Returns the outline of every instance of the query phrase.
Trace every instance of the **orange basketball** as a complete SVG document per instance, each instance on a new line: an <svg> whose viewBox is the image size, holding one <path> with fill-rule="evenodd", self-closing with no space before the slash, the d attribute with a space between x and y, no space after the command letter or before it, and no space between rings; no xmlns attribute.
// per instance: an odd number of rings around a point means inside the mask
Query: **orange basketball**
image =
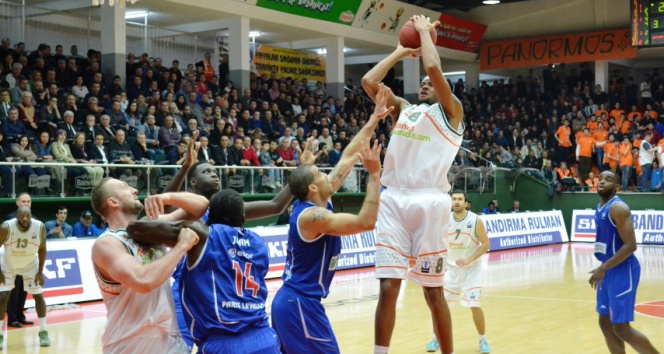
<svg viewBox="0 0 664 354"><path fill-rule="evenodd" d="M414 26L414 23L411 19L402 26L399 35L399 41L402 46L409 48L419 48L421 45L420 36ZM431 31L430 33L433 43L435 44L437 39L437 35L435 31Z"/></svg>

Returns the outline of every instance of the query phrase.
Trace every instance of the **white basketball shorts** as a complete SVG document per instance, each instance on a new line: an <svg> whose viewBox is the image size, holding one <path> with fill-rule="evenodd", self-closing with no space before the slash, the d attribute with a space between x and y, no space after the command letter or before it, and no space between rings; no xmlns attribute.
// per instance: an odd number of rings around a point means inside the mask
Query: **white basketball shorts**
<svg viewBox="0 0 664 354"><path fill-rule="evenodd" d="M480 307L482 275L482 268L481 263L477 262L467 267L460 267L449 264L445 277L445 285L444 287L446 300L452 304L458 302L465 307Z"/></svg>
<svg viewBox="0 0 664 354"><path fill-rule="evenodd" d="M394 188L387 188L381 195L377 225L376 248L376 275L378 279L384 278L409 279L425 287L439 287L443 285L443 278L447 264L446 259L447 246L446 236L451 208L451 199L449 194L439 189L405 190Z"/></svg>

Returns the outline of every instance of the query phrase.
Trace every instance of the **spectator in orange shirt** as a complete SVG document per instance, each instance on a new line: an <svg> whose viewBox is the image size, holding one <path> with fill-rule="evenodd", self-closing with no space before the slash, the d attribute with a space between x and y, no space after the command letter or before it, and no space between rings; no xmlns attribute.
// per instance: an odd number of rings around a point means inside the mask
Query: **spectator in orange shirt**
<svg viewBox="0 0 664 354"><path fill-rule="evenodd" d="M632 143L633 147L638 148L636 149L640 148L640 146L643 140L642 139L642 132L637 130L635 133L634 139L633 139Z"/></svg>
<svg viewBox="0 0 664 354"><path fill-rule="evenodd" d="M569 122L566 118L562 120L563 125L558 128L554 136L558 143L556 154L556 160L558 163L565 162L569 164L570 157L571 151L571 136L572 132L569 126Z"/></svg>
<svg viewBox="0 0 664 354"><path fill-rule="evenodd" d="M610 111L609 116L615 119L617 127L621 125L618 123L622 123L622 121L626 113L625 112L620 106L620 103L616 102L613 109Z"/></svg>
<svg viewBox="0 0 664 354"><path fill-rule="evenodd" d="M592 170L592 155L595 149L595 141L590 135L589 131L586 127L583 131L583 135L577 140L576 156L579 163L579 172L582 182L588 177L588 173Z"/></svg>
<svg viewBox="0 0 664 354"><path fill-rule="evenodd" d="M599 109L596 110L595 114L597 117L601 117L602 115L606 115L605 116L609 113L606 110L605 105L601 103Z"/></svg>
<svg viewBox="0 0 664 354"><path fill-rule="evenodd" d="M625 136L629 134L631 127L632 127L633 119L626 119L624 114L622 114L621 117L621 123L619 126L616 122L616 127L619 128L620 133Z"/></svg>
<svg viewBox="0 0 664 354"><path fill-rule="evenodd" d="M632 150L632 157L633 163L632 168L631 179L632 183L634 186L638 186L639 175L640 176L642 172L642 168L639 162L639 148L633 147Z"/></svg>
<svg viewBox="0 0 664 354"><path fill-rule="evenodd" d="M622 142L619 147L618 151L619 155L619 164L622 175L622 187L623 191L628 190L631 171L633 165L632 148L628 136L625 135Z"/></svg>
<svg viewBox="0 0 664 354"><path fill-rule="evenodd" d="M637 106L632 106L631 111L632 112L628 113L627 118L632 118L633 121L636 122L640 120L644 116L638 111Z"/></svg>
<svg viewBox="0 0 664 354"><path fill-rule="evenodd" d="M589 129L591 133L598 131L598 125L599 123L596 115L595 117L594 115L590 117L590 121L587 122L586 125L588 129Z"/></svg>
<svg viewBox="0 0 664 354"><path fill-rule="evenodd" d="M592 192L597 192L598 178L596 177L595 176L593 172L589 172L588 178L585 182L585 184L589 187L589 191Z"/></svg>
<svg viewBox="0 0 664 354"><path fill-rule="evenodd" d="M604 147L608 138L609 134L604 128L603 123L599 122L598 125L598 130L593 133L593 137L595 141L595 145L596 161L600 172L604 171Z"/></svg>
<svg viewBox="0 0 664 354"><path fill-rule="evenodd" d="M605 144L604 149L604 163L608 165L612 172L616 172L619 161L618 150L618 143L615 139L615 135L611 134L613 135L609 135L609 141Z"/></svg>

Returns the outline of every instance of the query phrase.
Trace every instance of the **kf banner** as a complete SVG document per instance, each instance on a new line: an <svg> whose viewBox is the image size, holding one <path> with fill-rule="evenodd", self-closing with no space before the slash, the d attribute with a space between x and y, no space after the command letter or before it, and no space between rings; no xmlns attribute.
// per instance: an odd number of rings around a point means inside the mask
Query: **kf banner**
<svg viewBox="0 0 664 354"><path fill-rule="evenodd" d="M631 212L635 231L636 243L664 245L664 211L648 210L645 211L633 210ZM587 242L595 242L596 226L594 216L596 211L592 210L573 210L573 214L571 238L572 241Z"/></svg>
<svg viewBox="0 0 664 354"><path fill-rule="evenodd" d="M481 217L484 222L490 243L490 250L495 251L507 249L528 247L565 242L569 240L562 214L560 211L547 211L544 212L510 213L502 214L482 215Z"/></svg>
<svg viewBox="0 0 664 354"><path fill-rule="evenodd" d="M326 58L315 53L275 47L260 45L253 54L252 61L252 67L259 76L264 74L270 77L272 72L276 73L278 77L291 77L299 80L306 79L310 82L315 82L317 81L326 82Z"/></svg>
<svg viewBox="0 0 664 354"><path fill-rule="evenodd" d="M373 266L375 265L375 233L373 231L363 233L350 236L341 237L342 246L341 253L337 262L337 270L349 269ZM268 273L266 277L268 279L281 277L285 267L288 241L288 226L281 226L277 227L264 227L252 228L250 229L262 237L267 246L270 259L270 264Z"/></svg>

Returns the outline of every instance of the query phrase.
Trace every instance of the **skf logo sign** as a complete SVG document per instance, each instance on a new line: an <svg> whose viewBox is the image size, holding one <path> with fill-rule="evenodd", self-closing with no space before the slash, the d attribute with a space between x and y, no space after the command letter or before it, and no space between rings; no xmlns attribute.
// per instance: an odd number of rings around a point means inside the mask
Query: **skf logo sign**
<svg viewBox="0 0 664 354"><path fill-rule="evenodd" d="M580 238L590 238L594 239L596 234L596 227L595 222L594 215L581 215L577 214L575 216L573 228L574 232L574 236Z"/></svg>
<svg viewBox="0 0 664 354"><path fill-rule="evenodd" d="M54 250L46 252L47 254L43 272L44 276L44 290L43 292L45 297L52 297L77 294L83 294L83 286L79 261L76 250Z"/></svg>

